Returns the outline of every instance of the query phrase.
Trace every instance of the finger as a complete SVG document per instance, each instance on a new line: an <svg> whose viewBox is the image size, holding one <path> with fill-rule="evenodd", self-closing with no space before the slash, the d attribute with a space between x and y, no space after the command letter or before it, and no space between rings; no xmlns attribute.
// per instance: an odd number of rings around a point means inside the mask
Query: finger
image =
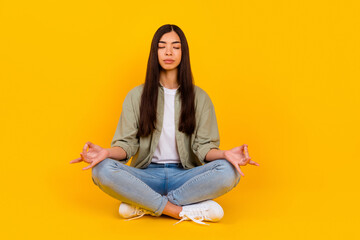
<svg viewBox="0 0 360 240"><path fill-rule="evenodd" d="M91 164L81 170L86 170L93 167L95 165L93 161Z"/></svg>
<svg viewBox="0 0 360 240"><path fill-rule="evenodd" d="M250 158L243 158L240 163L243 167L244 166L246 165L250 162Z"/></svg>
<svg viewBox="0 0 360 240"><path fill-rule="evenodd" d="M86 144L90 147L94 147L95 146L92 142L88 141Z"/></svg>
<svg viewBox="0 0 360 240"><path fill-rule="evenodd" d="M87 148L88 147L87 143L86 143L83 148L82 156L85 158L86 158Z"/></svg>
<svg viewBox="0 0 360 240"><path fill-rule="evenodd" d="M249 164L250 164L254 165L259 166L259 163L258 163L254 161L250 160Z"/></svg>
<svg viewBox="0 0 360 240"><path fill-rule="evenodd" d="M247 158L251 158L249 157L248 148L246 144L244 147L245 153L245 157Z"/></svg>
<svg viewBox="0 0 360 240"><path fill-rule="evenodd" d="M89 163L91 162L88 158L83 155L83 153L80 153L81 156L83 161Z"/></svg>
<svg viewBox="0 0 360 240"><path fill-rule="evenodd" d="M85 144L83 148L83 153L87 152L88 144L89 143L85 143Z"/></svg>
<svg viewBox="0 0 360 240"><path fill-rule="evenodd" d="M82 160L81 156L80 158L75 159L69 162L72 163L77 163L82 161Z"/></svg>
<svg viewBox="0 0 360 240"><path fill-rule="evenodd" d="M243 172L241 170L239 166L236 166L237 171L238 171L241 176L245 176Z"/></svg>

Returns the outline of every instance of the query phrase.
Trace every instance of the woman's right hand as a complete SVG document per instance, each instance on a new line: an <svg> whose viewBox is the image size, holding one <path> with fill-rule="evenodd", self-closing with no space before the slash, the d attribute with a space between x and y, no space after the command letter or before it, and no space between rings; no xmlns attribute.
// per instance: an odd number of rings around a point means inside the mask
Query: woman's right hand
<svg viewBox="0 0 360 240"><path fill-rule="evenodd" d="M80 155L82 157L70 161L70 163L77 163L83 161L91 164L86 167L82 169L85 170L86 170L93 167L100 162L109 157L109 151L106 149L94 144L90 142L88 142L84 145L83 150L82 154L81 152ZM87 151L87 149L89 146L89 151Z"/></svg>

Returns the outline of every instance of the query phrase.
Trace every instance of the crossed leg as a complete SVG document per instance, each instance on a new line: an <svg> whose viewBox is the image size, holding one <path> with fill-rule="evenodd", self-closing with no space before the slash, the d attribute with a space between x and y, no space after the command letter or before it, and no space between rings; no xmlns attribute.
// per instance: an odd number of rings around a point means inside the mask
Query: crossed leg
<svg viewBox="0 0 360 240"><path fill-rule="evenodd" d="M164 214L179 219L179 214L182 208L181 206L215 198L220 196L228 192L237 185L240 179L240 175L235 169L227 160L223 159L212 161L204 165L189 169L174 172L174 174L169 174L168 185L168 192L166 196L159 193L154 190L149 185L154 185L154 181L160 181L156 184L160 184L164 179L156 179L143 169L139 169L128 166L118 161L109 158L104 160L95 166L92 171L93 174L92 179L97 186L106 193L115 198L121 201L136 205L153 212L157 216Z"/></svg>

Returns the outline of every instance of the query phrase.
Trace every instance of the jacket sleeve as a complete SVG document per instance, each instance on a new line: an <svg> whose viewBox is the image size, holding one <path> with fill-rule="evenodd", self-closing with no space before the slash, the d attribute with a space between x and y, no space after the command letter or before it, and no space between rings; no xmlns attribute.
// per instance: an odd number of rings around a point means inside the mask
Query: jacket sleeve
<svg viewBox="0 0 360 240"><path fill-rule="evenodd" d="M127 163L130 158L135 155L139 148L139 140L136 136L138 129L137 109L135 108L138 107L136 103L133 102L132 97L132 90L126 96L122 106L122 110L120 118L118 122L116 130L113 138L111 143L111 147L119 147L123 148L126 153L126 159L120 161Z"/></svg>
<svg viewBox="0 0 360 240"><path fill-rule="evenodd" d="M217 121L214 107L212 102L208 95L206 94L205 102L200 114L196 116L199 117L197 129L194 140L193 147L193 151L201 163L205 164L205 157L208 152L212 149L219 149L220 140Z"/></svg>

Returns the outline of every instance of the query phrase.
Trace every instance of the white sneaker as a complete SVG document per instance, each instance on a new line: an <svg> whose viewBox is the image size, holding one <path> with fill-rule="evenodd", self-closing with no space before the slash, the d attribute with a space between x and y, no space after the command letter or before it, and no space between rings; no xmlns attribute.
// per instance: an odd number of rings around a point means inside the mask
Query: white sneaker
<svg viewBox="0 0 360 240"><path fill-rule="evenodd" d="M207 200L197 203L183 206L181 211L179 215L182 219L176 223L174 225L185 220L191 220L197 223L201 224L210 225L202 222L202 221L206 221L215 222L220 221L224 215L224 212L222 208L219 204L212 200Z"/></svg>
<svg viewBox="0 0 360 240"><path fill-rule="evenodd" d="M119 213L122 218L127 218L127 220L131 220L139 218L147 214L154 216L155 216L154 213L136 206L131 205L124 202L122 202L119 207Z"/></svg>

